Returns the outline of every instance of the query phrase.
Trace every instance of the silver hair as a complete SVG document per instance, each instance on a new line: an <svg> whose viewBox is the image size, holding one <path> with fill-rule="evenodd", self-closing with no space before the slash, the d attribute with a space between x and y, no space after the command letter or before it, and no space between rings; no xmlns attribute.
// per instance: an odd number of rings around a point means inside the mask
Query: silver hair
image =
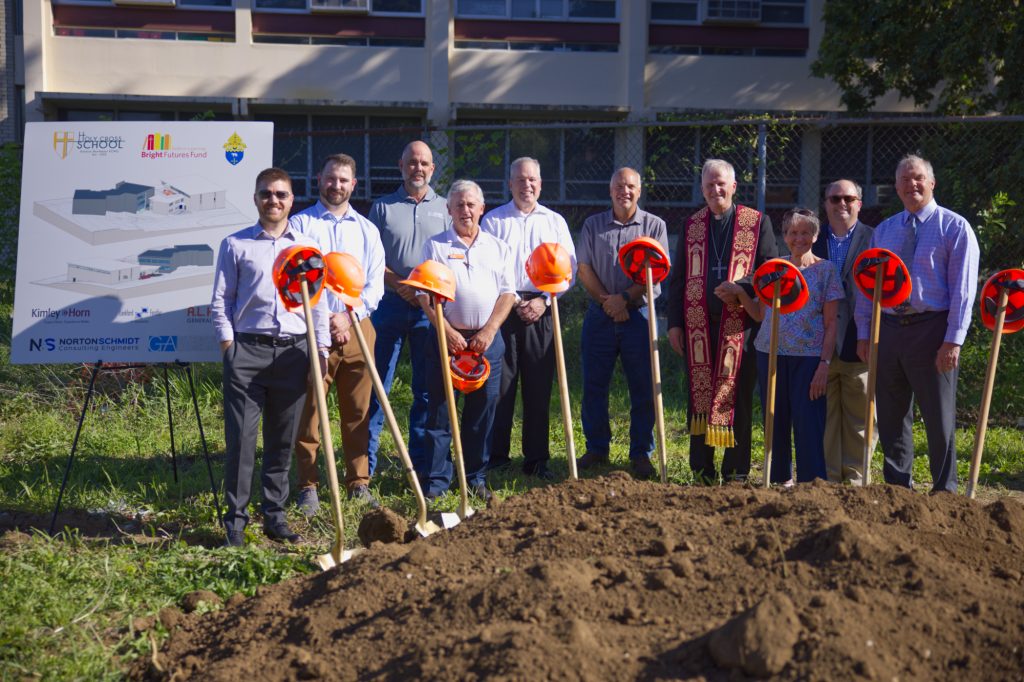
<svg viewBox="0 0 1024 682"><path fill-rule="evenodd" d="M638 171L631 167L626 166L616 169L610 179L610 186L614 183L616 177L626 172L631 172L637 175L638 181L639 186L642 186L642 177Z"/></svg>
<svg viewBox="0 0 1024 682"><path fill-rule="evenodd" d="M476 182L465 179L459 179L452 183L447 196L447 202L450 206L453 195L467 193L475 195L481 203L485 203L482 189Z"/></svg>
<svg viewBox="0 0 1024 682"><path fill-rule="evenodd" d="M903 168L908 165L918 163L922 165L926 172L927 177L934 182L935 178L932 164L926 159L914 154L907 154L898 162L895 174L897 181L900 173Z"/></svg>
<svg viewBox="0 0 1024 682"><path fill-rule="evenodd" d="M537 168L539 177L541 174L541 167L540 163L537 159L527 156L523 156L512 161L510 165L510 175L514 174L517 167L526 163L533 163Z"/></svg>
<svg viewBox="0 0 1024 682"><path fill-rule="evenodd" d="M856 195L858 199L863 199L862 187L856 182L848 178L840 178L828 184L825 188L825 196L827 197L830 191L841 182L848 182L854 186Z"/></svg>
<svg viewBox="0 0 1024 682"><path fill-rule="evenodd" d="M820 229L820 221L816 212L811 209L802 207L794 207L786 212L783 217L781 232L784 237L791 225L799 220L808 223L813 229L813 237L817 239Z"/></svg>
<svg viewBox="0 0 1024 682"><path fill-rule="evenodd" d="M701 182L703 183L707 176L716 171L723 171L730 175L735 182L736 174L735 169L731 163L722 159L707 159L704 164L701 171Z"/></svg>

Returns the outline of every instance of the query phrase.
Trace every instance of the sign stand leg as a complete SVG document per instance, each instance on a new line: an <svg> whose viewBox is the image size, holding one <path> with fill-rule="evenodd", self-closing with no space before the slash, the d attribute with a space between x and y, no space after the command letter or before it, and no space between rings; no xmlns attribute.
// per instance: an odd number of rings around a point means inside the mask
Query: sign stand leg
<svg viewBox="0 0 1024 682"><path fill-rule="evenodd" d="M211 489L216 507L218 519L221 526L223 526L223 517L216 485L212 469L212 466L199 409L193 376L193 371L191 363L179 363L187 376L193 405L201 440L204 456L207 466Z"/></svg>
<svg viewBox="0 0 1024 682"><path fill-rule="evenodd" d="M89 385L81 412L69 457L66 466L61 486L50 523L49 532L51 536L55 534L56 522L61 507L63 495L65 491L83 424L94 389L96 378L103 365L102 361L98 361L93 367Z"/></svg>
<svg viewBox="0 0 1024 682"><path fill-rule="evenodd" d="M175 483L179 483L174 433L173 420L171 406L167 364L163 365L163 375L167 413L170 436L171 458Z"/></svg>

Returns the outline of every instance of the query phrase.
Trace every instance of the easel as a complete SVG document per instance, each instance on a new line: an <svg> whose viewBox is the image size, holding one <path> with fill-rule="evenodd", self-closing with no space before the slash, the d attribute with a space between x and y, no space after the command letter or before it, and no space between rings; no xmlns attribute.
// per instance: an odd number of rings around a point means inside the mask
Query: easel
<svg viewBox="0 0 1024 682"><path fill-rule="evenodd" d="M206 462L212 491L219 519L223 526L223 518L200 414L191 363L181 362L162 363L164 385L171 445L171 457L175 483L178 483L178 471L169 388L168 366L173 366L182 370L188 379L193 406L199 429L203 452ZM51 536L55 534L57 517L61 508L62 500L69 477L82 428L91 398L94 392L96 378L104 366L103 361L98 361L93 365L89 384L66 466L60 490L50 523L49 532ZM116 369L135 369L151 367L151 364L131 364L127 365L118 365Z"/></svg>

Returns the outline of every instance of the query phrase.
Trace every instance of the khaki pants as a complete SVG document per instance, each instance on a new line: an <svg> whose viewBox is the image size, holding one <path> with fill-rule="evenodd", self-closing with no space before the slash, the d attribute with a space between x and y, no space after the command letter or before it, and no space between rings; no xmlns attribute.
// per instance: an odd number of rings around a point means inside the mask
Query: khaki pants
<svg viewBox="0 0 1024 682"><path fill-rule="evenodd" d="M340 414L341 435L345 464L345 484L348 491L370 482L368 454L369 428L369 406L373 388L372 380L353 331L349 340L344 346L332 345L327 364L327 372L324 378L325 392L329 392L331 384L335 385ZM317 413L315 392L308 390L299 422L295 453L299 489L318 486L317 451L320 444L320 425ZM371 353L374 346L376 335L370 319L366 318L359 323Z"/></svg>
<svg viewBox="0 0 1024 682"><path fill-rule="evenodd" d="M826 467L829 481L838 482L848 481L859 485L864 480L862 471L864 448L867 381L867 364L859 362L846 362L834 356L829 368L827 391L827 408L824 440ZM875 430L872 451L877 440L877 430Z"/></svg>

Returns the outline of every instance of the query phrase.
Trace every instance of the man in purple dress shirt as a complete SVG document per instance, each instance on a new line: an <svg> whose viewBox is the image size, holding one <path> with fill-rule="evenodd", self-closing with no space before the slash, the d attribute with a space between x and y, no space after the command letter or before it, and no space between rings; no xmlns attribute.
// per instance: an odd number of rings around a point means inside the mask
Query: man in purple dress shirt
<svg viewBox="0 0 1024 682"><path fill-rule="evenodd" d="M933 491L957 492L955 439L956 403L959 352L967 333L977 286L979 251L977 239L969 223L959 215L937 204L932 195L936 184L932 165L920 156L908 155L899 162L896 171L896 189L905 210L883 221L874 231L871 246L885 248L901 256L909 270L913 290L908 300L895 308L883 311L878 350L876 398L879 436L885 458L883 472L886 483L912 487L913 442L912 431L914 399L918 401L926 429ZM864 296L857 301L855 316L858 332L858 356L867 361L871 302Z"/></svg>

